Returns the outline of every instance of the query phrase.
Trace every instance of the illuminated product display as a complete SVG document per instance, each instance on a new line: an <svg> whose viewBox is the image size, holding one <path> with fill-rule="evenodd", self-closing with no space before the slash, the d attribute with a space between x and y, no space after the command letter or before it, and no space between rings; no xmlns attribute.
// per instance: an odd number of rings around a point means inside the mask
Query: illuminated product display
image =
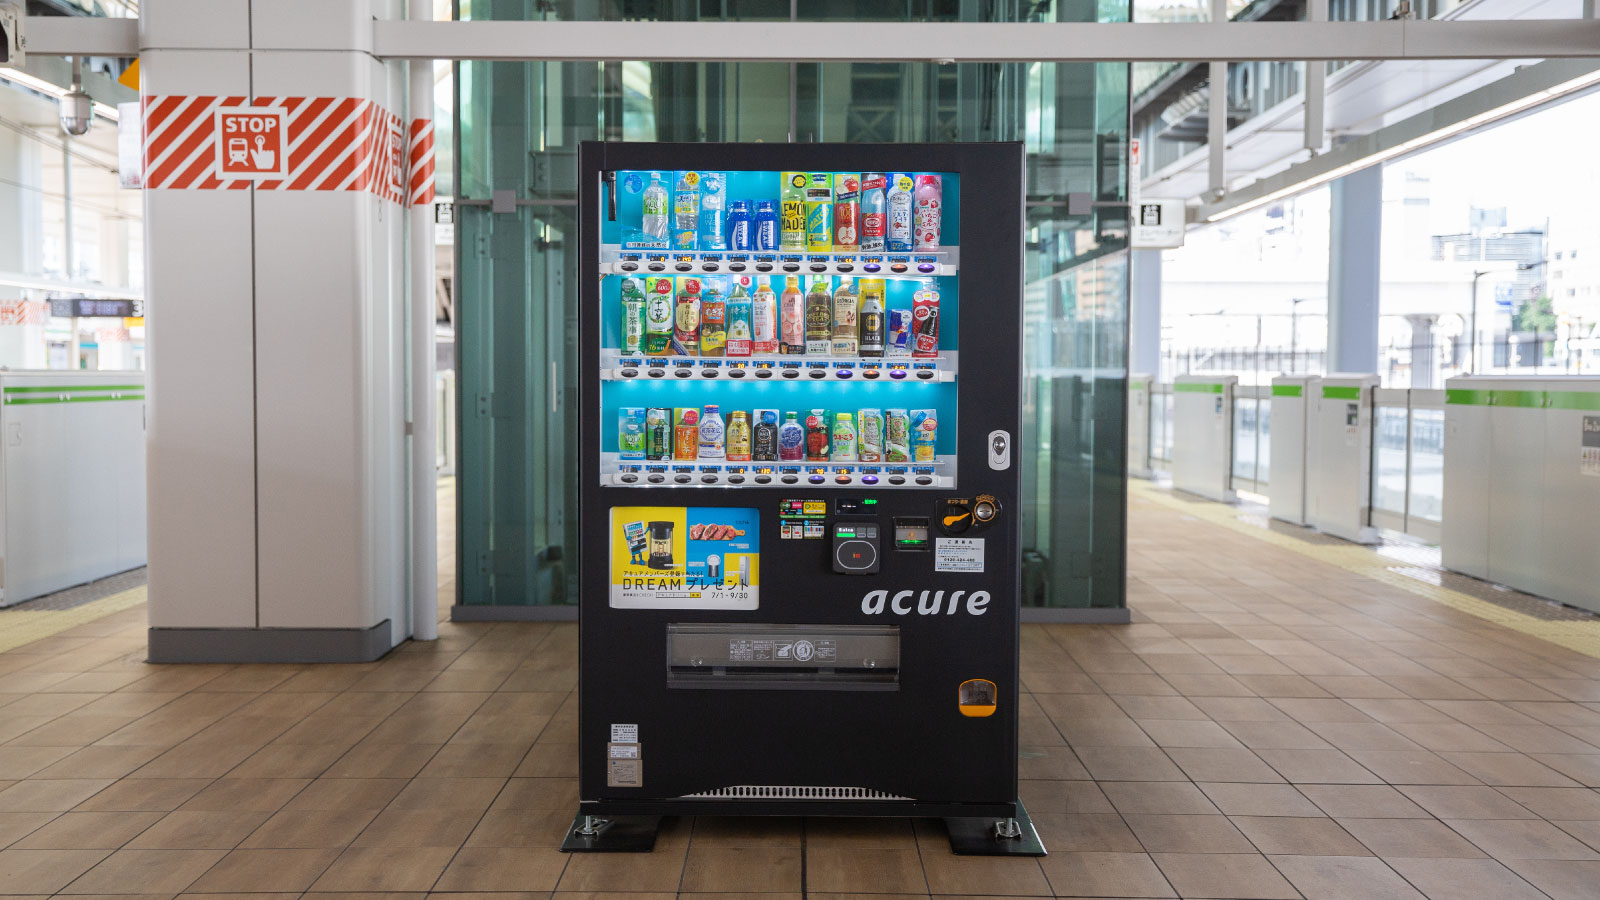
<svg viewBox="0 0 1600 900"><path fill-rule="evenodd" d="M1020 144L869 145L583 143L580 149L579 558L581 604L580 808L564 850L649 850L660 815L855 815L943 817L956 852L1040 856L1044 851L1017 796L1019 477L1010 449L1020 427L1023 152Z"/></svg>

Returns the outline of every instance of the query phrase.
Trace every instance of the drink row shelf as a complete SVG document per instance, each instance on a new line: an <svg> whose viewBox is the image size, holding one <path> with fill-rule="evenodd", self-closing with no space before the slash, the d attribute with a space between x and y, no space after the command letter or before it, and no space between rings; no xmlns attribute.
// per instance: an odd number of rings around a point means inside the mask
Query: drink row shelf
<svg viewBox="0 0 1600 900"><path fill-rule="evenodd" d="M601 378L606 381L709 380L760 382L796 381L801 382L932 383L955 382L958 370L958 351L943 352L937 357L830 357L798 355L705 358L701 357L624 355L614 348L601 350Z"/></svg>
<svg viewBox="0 0 1600 900"><path fill-rule="evenodd" d="M942 247L936 251L910 252L848 252L814 253L795 251L722 252L627 249L608 244L601 251L600 273L631 275L674 274L794 274L849 275L873 277L956 275L959 268L959 247Z"/></svg>
<svg viewBox="0 0 1600 900"><path fill-rule="evenodd" d="M881 463L794 461L748 461L738 462L690 460L676 461L625 460L616 453L602 453L601 484L608 486L642 488L700 486L751 488L805 486L809 488L951 488L955 486L955 456L939 456L931 463Z"/></svg>

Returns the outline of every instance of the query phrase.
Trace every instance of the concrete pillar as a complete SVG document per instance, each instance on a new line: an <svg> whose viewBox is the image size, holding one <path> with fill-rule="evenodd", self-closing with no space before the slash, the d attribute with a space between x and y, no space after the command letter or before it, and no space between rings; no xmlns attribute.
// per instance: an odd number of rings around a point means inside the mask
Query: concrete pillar
<svg viewBox="0 0 1600 900"><path fill-rule="evenodd" d="M42 174L41 143L12 129L0 128L0 273L38 276L42 258ZM0 366L16 369L42 369L47 367L42 320L38 315L38 292L32 301L25 301L26 292L22 288L0 285L0 325ZM21 316L23 302L30 302L28 317Z"/></svg>
<svg viewBox="0 0 1600 900"><path fill-rule="evenodd" d="M273 189L273 182L208 190L202 179L189 186L152 186L145 191L150 404L149 435L150 658L155 661L360 661L381 656L410 633L405 581L404 356L404 206L365 189ZM397 0L146 0L141 12L141 65L145 97L349 98L404 117L404 64L381 64L364 51L373 19L399 16ZM344 146L359 160L375 148Z"/></svg>
<svg viewBox="0 0 1600 900"><path fill-rule="evenodd" d="M1156 249L1130 250L1129 363L1129 373L1149 374L1160 379L1162 250Z"/></svg>
<svg viewBox="0 0 1600 900"><path fill-rule="evenodd" d="M1328 372L1376 373L1377 369L1380 280L1382 200L1382 166L1371 166L1334 181L1331 185L1330 242L1328 296Z"/></svg>
<svg viewBox="0 0 1600 900"><path fill-rule="evenodd" d="M1439 317L1431 314L1416 314L1405 316L1411 328L1410 362L1411 376L1410 387L1416 389L1437 389L1438 350L1435 344L1433 329Z"/></svg>

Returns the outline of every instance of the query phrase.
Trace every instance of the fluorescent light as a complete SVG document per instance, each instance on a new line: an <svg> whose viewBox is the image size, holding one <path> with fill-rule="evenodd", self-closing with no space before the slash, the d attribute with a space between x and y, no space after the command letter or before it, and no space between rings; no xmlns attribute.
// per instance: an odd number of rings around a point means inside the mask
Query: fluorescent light
<svg viewBox="0 0 1600 900"><path fill-rule="evenodd" d="M58 100L70 89L52 83L17 69L8 67L0 67L0 78L26 88ZM95 100L92 105L93 110L96 115L113 122L119 121L119 114L115 107Z"/></svg>
<svg viewBox="0 0 1600 900"><path fill-rule="evenodd" d="M1206 216L1203 222L1211 224L1323 185L1358 170L1385 162L1543 104L1549 101L1600 83L1600 68L1544 90L1536 91L1509 103L1468 117L1441 128L1309 177L1305 180Z"/></svg>

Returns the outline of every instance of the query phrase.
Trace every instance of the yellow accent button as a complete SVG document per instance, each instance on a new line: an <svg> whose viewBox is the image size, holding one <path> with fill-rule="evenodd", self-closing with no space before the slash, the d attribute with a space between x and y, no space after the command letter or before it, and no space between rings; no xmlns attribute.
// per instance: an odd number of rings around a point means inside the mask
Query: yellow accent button
<svg viewBox="0 0 1600 900"><path fill-rule="evenodd" d="M971 679L960 684L958 692L958 708L962 715L968 717L990 717L996 712L998 692L995 683L985 679Z"/></svg>

